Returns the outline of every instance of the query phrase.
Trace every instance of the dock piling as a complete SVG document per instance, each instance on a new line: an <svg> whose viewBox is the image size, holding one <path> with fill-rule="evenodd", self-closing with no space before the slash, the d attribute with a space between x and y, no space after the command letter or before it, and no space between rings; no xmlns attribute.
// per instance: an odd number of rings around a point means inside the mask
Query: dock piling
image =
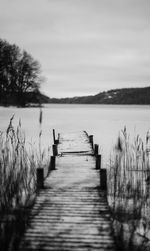
<svg viewBox="0 0 150 251"><path fill-rule="evenodd" d="M94 146L94 154L97 155L98 155L99 147L98 143L97 145L96 143Z"/></svg>
<svg viewBox="0 0 150 251"><path fill-rule="evenodd" d="M101 155L96 155L96 169L99 170L101 169Z"/></svg>
<svg viewBox="0 0 150 251"><path fill-rule="evenodd" d="M89 141L91 144L93 149L93 135L89 135Z"/></svg>
<svg viewBox="0 0 150 251"><path fill-rule="evenodd" d="M100 188L103 190L107 190L107 170L105 169L101 169L100 172Z"/></svg>
<svg viewBox="0 0 150 251"><path fill-rule="evenodd" d="M50 170L48 171L55 170L55 160L56 160L55 156L51 156L50 165Z"/></svg>
<svg viewBox="0 0 150 251"><path fill-rule="evenodd" d="M58 140L57 140L59 144L60 134L59 132L58 135Z"/></svg>
<svg viewBox="0 0 150 251"><path fill-rule="evenodd" d="M53 129L53 139L54 145L56 140L55 135L55 129Z"/></svg>
<svg viewBox="0 0 150 251"><path fill-rule="evenodd" d="M37 187L38 189L42 189L44 186L44 169L42 168L37 168L37 174L36 172L37 176Z"/></svg>
<svg viewBox="0 0 150 251"><path fill-rule="evenodd" d="M59 135L61 134L58 134L58 139L56 139L55 133L55 129L53 129L53 138L54 144L59 144Z"/></svg>
<svg viewBox="0 0 150 251"><path fill-rule="evenodd" d="M53 152L53 156L57 156L58 155L57 144L55 144L52 146Z"/></svg>

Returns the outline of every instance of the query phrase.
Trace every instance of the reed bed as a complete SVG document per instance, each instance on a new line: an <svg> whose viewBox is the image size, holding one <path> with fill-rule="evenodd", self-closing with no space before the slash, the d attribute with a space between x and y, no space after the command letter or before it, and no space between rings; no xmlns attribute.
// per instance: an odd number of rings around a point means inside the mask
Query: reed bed
<svg viewBox="0 0 150 251"><path fill-rule="evenodd" d="M150 136L148 131L146 136L146 140L145 145L139 135L135 138L133 143L130 142L130 138L127 132L125 127L124 129L118 137L117 142L114 148L113 153L110 158L109 175L108 193L111 195L123 198L134 198L132 197L140 198L144 198L144 199L149 197L150 173Z"/></svg>
<svg viewBox="0 0 150 251"><path fill-rule="evenodd" d="M37 189L36 170L39 167L41 167L48 170L49 162L49 150L42 150L41 144L42 128L42 111L40 111L39 124L39 146L35 149L32 144L27 143L26 138L22 130L21 126L21 122L20 120L16 129L14 128L13 124L14 114L11 118L8 126L5 132L0 132L0 247L2 247L2 250L16 250L16 245L15 245L17 238L19 241L21 232L23 232L25 227L27 218L28 210L34 201L36 194Z"/></svg>
<svg viewBox="0 0 150 251"><path fill-rule="evenodd" d="M120 236L122 229L122 238L126 237L128 245L126 250L137 250L133 248L133 243L135 240L135 235L137 234L141 237L136 239L138 240L143 237L145 242L150 242L150 134L149 132L147 132L145 142L138 135L132 140L127 132L126 127L120 132L117 141L110 158L110 164L108 170L108 199L110 207L112 211L113 218L115 223L115 230L119 228L118 232ZM140 246L139 243L140 250L147 250L145 246ZM150 248L150 243L149 244L148 248ZM143 244L143 238L142 241Z"/></svg>

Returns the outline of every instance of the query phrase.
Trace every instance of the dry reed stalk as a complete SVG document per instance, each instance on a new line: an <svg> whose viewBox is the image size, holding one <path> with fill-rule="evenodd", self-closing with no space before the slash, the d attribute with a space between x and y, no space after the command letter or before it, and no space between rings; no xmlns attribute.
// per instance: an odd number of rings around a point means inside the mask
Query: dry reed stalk
<svg viewBox="0 0 150 251"><path fill-rule="evenodd" d="M112 195L113 193L114 201L114 205L117 198L122 198L126 201L127 198L137 200L139 197L143 202L145 197L148 197L149 186L148 182L150 179L150 164L149 166L150 138L149 133L147 133L146 140L146 144L144 144L139 135L135 138L134 143L131 143L129 135L128 135L125 127L118 136L117 143L114 148L113 153L111 156L109 171L109 181L112 180L108 184L108 193Z"/></svg>
<svg viewBox="0 0 150 251"><path fill-rule="evenodd" d="M20 121L15 131L13 124L14 114L11 118L6 132L1 132L0 135L0 211L4 211L7 209L19 207L21 205L25 205L29 201L31 196L36 190L36 168L40 166L41 167L48 165L49 154L46 155L46 151L41 149L41 137L42 131L39 135L39 149L40 155L34 147L31 144L29 149L26 145L26 140L25 136L22 131L21 126L21 121ZM42 113L40 110L40 117L39 121L41 127L42 121Z"/></svg>

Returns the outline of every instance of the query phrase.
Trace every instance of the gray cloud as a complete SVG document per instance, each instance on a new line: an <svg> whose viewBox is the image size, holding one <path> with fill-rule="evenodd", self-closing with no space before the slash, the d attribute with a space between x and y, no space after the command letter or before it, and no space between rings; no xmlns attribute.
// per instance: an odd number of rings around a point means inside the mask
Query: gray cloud
<svg viewBox="0 0 150 251"><path fill-rule="evenodd" d="M133 86L144 86L149 85L150 79L150 73L149 69L150 63L150 17L149 13L150 7L150 0L64 0L15 0L11 1L7 0L0 0L0 31L1 37L15 43L29 51L34 57L40 61L43 71L43 75L47 78L47 82L43 84L42 90L50 96L71 96L87 94L94 94L97 92L108 89Z"/></svg>

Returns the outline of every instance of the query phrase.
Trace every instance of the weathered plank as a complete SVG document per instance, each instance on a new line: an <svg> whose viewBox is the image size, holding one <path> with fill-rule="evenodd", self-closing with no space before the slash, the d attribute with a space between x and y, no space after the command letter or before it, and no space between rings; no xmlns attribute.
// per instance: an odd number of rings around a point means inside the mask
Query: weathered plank
<svg viewBox="0 0 150 251"><path fill-rule="evenodd" d="M78 251L101 250L115 250L115 243L113 237L109 211L105 192L99 189L99 170L95 170L95 160L92 149L87 136L85 133L70 133L72 134L60 135L58 149L59 156L56 159L56 170L52 172L45 182L45 188L40 191L30 215L29 225L20 244L20 250L74 250Z"/></svg>

